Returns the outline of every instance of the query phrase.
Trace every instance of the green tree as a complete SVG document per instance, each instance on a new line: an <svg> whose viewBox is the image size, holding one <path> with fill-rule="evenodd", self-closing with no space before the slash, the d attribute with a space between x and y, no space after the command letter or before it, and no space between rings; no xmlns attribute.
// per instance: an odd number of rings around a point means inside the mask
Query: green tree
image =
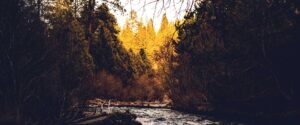
<svg viewBox="0 0 300 125"><path fill-rule="evenodd" d="M115 27L117 25L115 17L110 13L108 7L105 5L107 4L103 4L97 8L96 13L96 18L98 23L94 34L94 38L91 44L90 50L96 65L96 71L106 70L112 73L117 75L121 78L123 82L127 82L130 78L132 74L130 70L129 64L130 62L129 56L127 52L118 38L117 35L118 32Z"/></svg>
<svg viewBox="0 0 300 125"><path fill-rule="evenodd" d="M295 11L297 7L296 1L290 1L286 2L280 1L248 1L244 0L220 1L213 1L207 0L197 4L195 11L186 15L184 23L178 27L179 33L179 42L176 46L176 50L179 55L175 62L179 64L173 71L175 79L179 83L172 83L172 88L174 96L173 101L183 107L190 106L195 108L200 105L207 106L206 110L212 110L211 106L219 110L227 109L236 111L240 113L254 113L252 109L260 111L267 116L273 113L269 111L287 112L288 108L283 108L290 103L296 104L299 96L291 91L298 91L300 87L296 85L297 81L293 74L295 70L299 66L295 64L295 53L299 48L297 40L300 40L294 33L299 31L297 21L298 15ZM287 48L294 51L287 51ZM286 62L279 61L284 59ZM286 66L287 61L290 65ZM289 69L289 72L283 69Z"/></svg>
<svg viewBox="0 0 300 125"><path fill-rule="evenodd" d="M139 54L141 58L142 62L142 69L143 69L142 73L145 75L149 75L153 73L151 65L146 53L144 49L142 49L144 48L140 49Z"/></svg>
<svg viewBox="0 0 300 125"><path fill-rule="evenodd" d="M0 39L1 43L0 52L0 86L1 84L0 93L0 110L1 112L0 119L7 117L11 117L9 123L3 123L1 119L0 124L22 124L27 123L31 124L30 120L41 124L50 124L54 122L48 123L44 122L47 116L50 119L55 118L59 113L59 108L60 100L51 92L55 79L52 83L45 80L46 77L53 68L56 61L52 56L53 45L49 44L47 35L47 26L44 21L41 20L40 7L40 1L36 1L37 3L30 1L30 2L22 0L10 0L8 1L1 1L0 4L1 11L0 16ZM49 107L47 113L43 110L45 107ZM56 101L52 99L56 97Z"/></svg>

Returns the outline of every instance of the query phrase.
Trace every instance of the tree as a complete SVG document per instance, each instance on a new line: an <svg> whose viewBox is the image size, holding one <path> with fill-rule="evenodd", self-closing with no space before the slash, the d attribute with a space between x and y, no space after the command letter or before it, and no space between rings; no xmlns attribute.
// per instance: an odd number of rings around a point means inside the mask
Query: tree
<svg viewBox="0 0 300 125"><path fill-rule="evenodd" d="M0 39L1 43L0 52L0 66L1 70L0 83L1 87L0 91L1 119L4 117L11 117L12 124L17 124L30 123L32 121L43 124L49 124L42 121L47 119L45 117L46 115L50 120L59 114L59 106L54 106L60 104L59 99L53 100L56 96L51 95L52 88L46 88L51 86L50 82L45 82L45 78L52 70L54 66L50 64L57 62L52 56L52 45L48 43L47 30L47 25L41 20L40 7L39 9L40 4L31 1L29 2L21 0L11 0L9 1L1 1L0 4L1 8L0 19ZM46 112L42 109L49 106L50 110ZM48 98L47 101L43 99ZM0 121L0 124L4 121Z"/></svg>
<svg viewBox="0 0 300 125"><path fill-rule="evenodd" d="M94 40L92 41L91 48L90 50L96 65L96 70L97 72L103 70L109 71L111 73L118 75L122 80L122 81L126 83L130 78L132 74L129 70L130 69L129 64L130 63L129 56L122 44L117 37L117 33L120 32L116 30L116 20L114 16L109 11L108 7L104 4L102 4L102 5L98 7L95 13L96 13L96 22L98 22L97 27L94 34Z"/></svg>
<svg viewBox="0 0 300 125"><path fill-rule="evenodd" d="M164 13L162 17L161 25L159 31L159 32L163 32L165 30L169 28L169 23L168 19L166 15L166 13Z"/></svg>
<svg viewBox="0 0 300 125"><path fill-rule="evenodd" d="M133 48L132 43L132 42L134 39L134 33L131 28L128 20L127 19L124 27L121 31L119 36L120 42L121 40L123 44L126 49L129 50Z"/></svg>
<svg viewBox="0 0 300 125"><path fill-rule="evenodd" d="M145 49L147 45L147 39L148 41L147 36L147 32L146 28L140 20L138 23L138 29L136 34L135 36L136 38L135 45L138 52L141 48L144 48Z"/></svg>
<svg viewBox="0 0 300 125"><path fill-rule="evenodd" d="M148 54L147 54L150 59L154 58L150 56L154 55L153 54L155 49L155 43L157 42L156 39L156 33L153 25L153 21L151 18L147 23L146 31L147 35L146 33L147 40L146 38L147 46L146 45L147 50L146 48Z"/></svg>
<svg viewBox="0 0 300 125"><path fill-rule="evenodd" d="M160 45L161 46L162 46L173 39L176 38L176 33L175 26L171 24L173 24L174 23L170 23L167 18L166 13L164 13L162 19L160 28L158 32L158 39L156 43L156 45L158 48L156 48L156 51L158 51Z"/></svg>
<svg viewBox="0 0 300 125"><path fill-rule="evenodd" d="M151 75L153 73L151 65L149 60L144 49L140 49L139 55L140 55L142 62L142 67L143 65L142 70L143 68L142 74L147 75Z"/></svg>
<svg viewBox="0 0 300 125"><path fill-rule="evenodd" d="M200 105L208 106L205 110L211 110L211 106L219 110L227 112L222 109L237 111L243 114L251 113L256 114L252 110L264 112L264 115L271 115L273 110L280 112L287 112L288 108L283 108L290 103L297 104L300 97L298 93L291 93L291 91L296 91L300 88L296 83L295 77L287 77L281 73L288 73L288 76L294 76L291 67L296 68L300 66L293 64L296 62L294 54L299 46L296 41L300 38L293 34L299 31L296 24L298 16L295 12L295 1L284 2L280 1L240 1L236 0L228 1L212 1L208 0L202 2L197 5L195 11L187 14L182 25L177 28L179 31L179 42L176 46L176 50L179 55L175 62L179 64L174 70L175 79L179 83L173 83L171 90L173 90L174 97L173 101L179 105L183 106L192 105L196 107ZM279 60L283 59L289 62L289 66ZM288 68L291 72L282 69L282 67ZM183 95L190 94L191 99ZM295 52L284 50L288 48Z"/></svg>

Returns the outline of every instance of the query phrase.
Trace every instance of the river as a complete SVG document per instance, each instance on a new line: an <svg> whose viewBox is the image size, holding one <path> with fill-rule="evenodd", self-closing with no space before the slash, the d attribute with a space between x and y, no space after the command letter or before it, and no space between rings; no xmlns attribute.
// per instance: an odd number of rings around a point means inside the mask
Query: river
<svg viewBox="0 0 300 125"><path fill-rule="evenodd" d="M227 122L210 118L206 116L196 115L197 114L192 114L181 112L175 110L162 108L145 108L127 107L111 107L110 111L114 112L115 111L124 111L128 110L132 113L137 115L137 119L136 120L140 122L144 125L246 125L241 123L235 122Z"/></svg>

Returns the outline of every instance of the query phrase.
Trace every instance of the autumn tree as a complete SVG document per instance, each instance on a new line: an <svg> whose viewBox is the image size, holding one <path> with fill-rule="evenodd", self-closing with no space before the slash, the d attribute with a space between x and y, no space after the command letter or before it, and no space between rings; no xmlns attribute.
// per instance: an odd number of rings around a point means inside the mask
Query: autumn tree
<svg viewBox="0 0 300 125"><path fill-rule="evenodd" d="M156 39L156 33L154 27L153 20L151 19L147 22L146 31L146 35L147 39L146 40L147 44L146 48L147 48L148 57L151 59L154 57L151 57L153 54L155 47L155 43L157 42Z"/></svg>
<svg viewBox="0 0 300 125"><path fill-rule="evenodd" d="M128 20L127 19L124 27L120 32L119 37L119 38L122 42L125 48L128 50L132 49L132 41L133 41L135 36L134 31L133 33L131 26L130 28L130 24Z"/></svg>

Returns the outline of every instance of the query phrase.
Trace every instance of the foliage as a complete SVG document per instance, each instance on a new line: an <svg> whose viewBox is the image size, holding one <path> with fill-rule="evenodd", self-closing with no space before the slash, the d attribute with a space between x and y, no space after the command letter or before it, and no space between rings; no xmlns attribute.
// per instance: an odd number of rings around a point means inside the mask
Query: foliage
<svg viewBox="0 0 300 125"><path fill-rule="evenodd" d="M39 8L33 5L27 5L26 1L16 0L12 0L8 1L1 1L0 5L1 10L0 17L0 30L1 34L0 39L1 43L0 52L0 83L1 87L0 92L1 118L1 122L7 122L11 121L15 124L25 123L27 121L38 121L43 119L45 124L55 118L59 111L59 105L61 100L58 99L54 92L54 85L50 87L52 83L45 80L47 76L52 70L56 62L51 53L53 45L48 43L46 24L40 20ZM47 112L42 110L46 107L50 107ZM32 109L31 107L36 107Z"/></svg>
<svg viewBox="0 0 300 125"><path fill-rule="evenodd" d="M154 59L154 55L158 52L160 47L164 45L169 39L172 39L177 37L177 35L175 31L175 27L172 22L169 22L165 13L163 16L163 20L162 18L161 26L158 32L156 32L153 25L153 21L152 19L148 20L147 24L145 25L144 26L143 22L138 20L136 16L136 12L132 10L131 14L131 18L127 19L124 27L121 31L119 37L122 42L127 50L131 50L136 54L138 54L142 48L144 50L152 66L153 66L157 65Z"/></svg>
<svg viewBox="0 0 300 125"><path fill-rule="evenodd" d="M178 26L179 34L179 43L175 44L178 55L174 61L179 65L172 69L175 83L170 83L171 87L171 96L175 104L180 107L188 107L197 108L208 105L212 106L218 110L229 112L236 111L242 113L248 112L254 113L259 111L265 113L270 113L274 111L281 112L288 110L289 104L299 104L299 94L299 81L294 74L299 68L296 54L299 49L299 37L296 35L299 30L298 25L299 15L297 5L295 1L255 1L237 0L223 1L219 0L215 1L205 0L197 5L195 11L187 14L182 25Z"/></svg>
<svg viewBox="0 0 300 125"><path fill-rule="evenodd" d="M134 91L143 91L147 90L156 84L153 81L153 85L148 84L141 84L147 81L151 81L151 80L144 79L145 81L138 81L142 77L148 77L154 74L148 58L144 49L142 47L139 51L139 53L133 53L131 49L127 51L124 47L122 42L117 38L118 32L114 15L110 13L108 8L105 4L101 4L95 11L95 16L93 16L91 22L95 22L92 25L92 40L90 44L90 52L93 58L94 62L96 66L95 73L96 74L94 83L91 91L95 91L94 96L99 97L106 98L129 99L134 100L141 99ZM145 95L143 100L152 99L152 95L148 93L144 93ZM81 19L84 25L85 24L84 19L85 21L87 15L82 15ZM130 31L123 35L132 35L131 29L126 29ZM144 27L138 23L137 23L139 28ZM133 94L126 94L131 93Z"/></svg>
<svg viewBox="0 0 300 125"><path fill-rule="evenodd" d="M90 48L91 55L92 55L96 65L96 72L103 70L106 70L110 72L120 76L123 81L123 82L127 82L126 80L130 79L131 75L129 64L130 62L129 56L125 49L123 47L122 43L118 40L117 36L116 36L118 32L115 27L116 23L116 19L115 18L109 11L108 7L104 4L100 5L95 12L96 17L94 17L95 22L97 22L95 31L93 34L93 40L91 41Z"/></svg>

